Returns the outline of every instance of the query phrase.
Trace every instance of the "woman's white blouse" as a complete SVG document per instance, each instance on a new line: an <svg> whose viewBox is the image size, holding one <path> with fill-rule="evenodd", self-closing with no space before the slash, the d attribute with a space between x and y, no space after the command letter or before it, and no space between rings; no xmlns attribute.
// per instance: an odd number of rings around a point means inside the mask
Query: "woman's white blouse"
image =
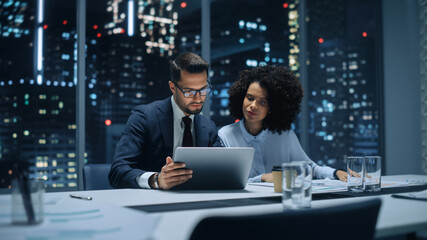
<svg viewBox="0 0 427 240"><path fill-rule="evenodd" d="M219 130L218 134L222 142L225 147L251 147L255 148L255 154L249 177L248 182L261 182L261 175L265 173L270 173L274 165L275 166L281 166L281 163L295 161L311 161L313 168L313 178L328 178L333 179L333 173L335 169L325 166L320 166L313 162L306 154L302 148L296 135L291 129L280 134L265 130L261 131L256 137L247 132L244 126L244 120L239 121L239 122L225 126Z"/></svg>

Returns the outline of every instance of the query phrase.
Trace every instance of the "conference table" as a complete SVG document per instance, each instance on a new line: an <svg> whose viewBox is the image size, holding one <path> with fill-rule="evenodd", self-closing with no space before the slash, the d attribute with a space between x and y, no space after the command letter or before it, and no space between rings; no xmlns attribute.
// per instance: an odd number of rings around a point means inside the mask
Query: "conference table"
<svg viewBox="0 0 427 240"><path fill-rule="evenodd" d="M259 184L248 184L244 190L202 191L167 191L140 189L122 189L72 192L60 192L44 193L44 222L34 225L16 225L11 223L11 195L0 195L0 239L146 239L188 239L197 223L204 218L210 216L229 216L274 213L282 212L281 193L275 193L271 186ZM382 177L383 182L394 183L397 187L383 188L380 193L365 193L357 195L343 191L329 191L317 192L313 190L312 208L325 208L377 198L381 199L382 203L376 227L375 238L418 232L427 230L427 201L395 198L388 193L396 192L422 190L427 188L427 175L396 175ZM92 200L86 200L71 198L70 194L92 197Z"/></svg>

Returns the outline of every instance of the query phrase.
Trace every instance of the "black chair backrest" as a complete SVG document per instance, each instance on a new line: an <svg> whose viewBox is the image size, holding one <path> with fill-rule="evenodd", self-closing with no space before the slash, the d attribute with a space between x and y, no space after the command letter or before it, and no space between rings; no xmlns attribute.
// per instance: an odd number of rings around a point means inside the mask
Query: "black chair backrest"
<svg viewBox="0 0 427 240"><path fill-rule="evenodd" d="M297 211L288 211L280 213L245 216L237 216L209 217L202 220L195 228L190 239L194 240L197 239L257 239L317 239L338 240L361 239L365 240L374 238L376 223L381 203L380 199L375 199L366 201L326 208L301 210Z"/></svg>
<svg viewBox="0 0 427 240"><path fill-rule="evenodd" d="M86 164L83 168L83 176L84 190L94 190L113 189L110 184L109 181L108 176L111 166L111 164Z"/></svg>

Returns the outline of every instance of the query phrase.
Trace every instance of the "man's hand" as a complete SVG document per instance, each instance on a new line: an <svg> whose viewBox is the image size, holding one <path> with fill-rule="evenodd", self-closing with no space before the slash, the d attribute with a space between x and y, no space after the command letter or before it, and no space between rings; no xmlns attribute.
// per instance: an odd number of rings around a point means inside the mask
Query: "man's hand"
<svg viewBox="0 0 427 240"><path fill-rule="evenodd" d="M347 172L340 170L339 169L336 173L337 176L339 180L344 181L342 182L347 182Z"/></svg>
<svg viewBox="0 0 427 240"><path fill-rule="evenodd" d="M185 167L185 163L175 163L173 162L171 157L167 157L166 159L166 163L162 168L161 172L159 173L158 180L158 184L160 188L166 190L183 183L192 178L192 173L194 172L190 169L181 169Z"/></svg>

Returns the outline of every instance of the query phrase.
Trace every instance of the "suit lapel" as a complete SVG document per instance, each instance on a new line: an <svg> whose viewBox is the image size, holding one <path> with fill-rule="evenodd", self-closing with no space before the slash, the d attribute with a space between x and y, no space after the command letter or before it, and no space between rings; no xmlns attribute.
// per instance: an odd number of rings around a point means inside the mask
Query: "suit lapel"
<svg viewBox="0 0 427 240"><path fill-rule="evenodd" d="M165 146L165 150L171 154L172 154L173 144L173 113L172 109L171 100L172 99L168 98L167 99L161 102L158 106L157 118L159 119L160 129L162 133L163 138L163 142Z"/></svg>
<svg viewBox="0 0 427 240"><path fill-rule="evenodd" d="M196 139L196 146L199 147L205 147L211 145L209 142L210 141L208 132L206 130L207 127L206 126L204 119L198 114L194 116L194 123Z"/></svg>
<svg viewBox="0 0 427 240"><path fill-rule="evenodd" d="M170 97L159 103L158 107L157 116L163 137L163 141L166 151L172 154L173 144L173 112ZM209 146L213 143L210 143L209 134L207 130L206 120L202 118L199 114L194 116L194 125L196 140L195 142L197 147L204 147Z"/></svg>

